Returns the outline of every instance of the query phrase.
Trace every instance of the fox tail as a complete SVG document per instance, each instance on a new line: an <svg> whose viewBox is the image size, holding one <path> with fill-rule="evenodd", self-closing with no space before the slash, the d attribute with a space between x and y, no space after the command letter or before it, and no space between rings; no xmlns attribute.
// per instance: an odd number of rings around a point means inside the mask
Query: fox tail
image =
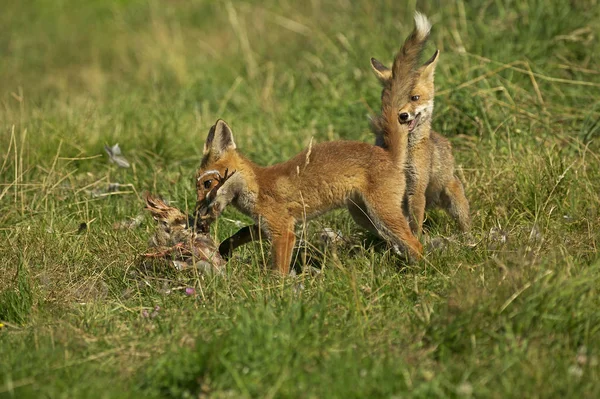
<svg viewBox="0 0 600 399"><path fill-rule="evenodd" d="M414 12L415 28L405 41L402 47L394 59L391 78L385 83L382 96L381 114L371 120L373 130L381 135L383 147L388 149L394 159L400 164L404 164L408 138L408 130L407 126L399 123L397 111L401 106L405 104L415 83L415 71L418 67L421 54L430 34L431 24L428 18L419 12Z"/></svg>
<svg viewBox="0 0 600 399"><path fill-rule="evenodd" d="M411 73L415 69L419 67L419 62L421 54L430 35L432 25L427 17L423 13L415 12L414 20L415 22L415 28L405 41L402 47L395 57L392 69L392 80L395 85L403 84L403 82Z"/></svg>

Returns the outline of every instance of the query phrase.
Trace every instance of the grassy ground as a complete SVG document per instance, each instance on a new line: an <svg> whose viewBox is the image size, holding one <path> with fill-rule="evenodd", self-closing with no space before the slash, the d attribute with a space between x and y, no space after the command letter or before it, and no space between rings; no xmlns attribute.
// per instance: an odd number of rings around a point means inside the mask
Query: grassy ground
<svg viewBox="0 0 600 399"><path fill-rule="evenodd" d="M600 397L600 258L596 249L600 241L600 44L600 5L597 0L457 1L414 2L380 1L259 1L239 2L23 0L3 3L0 15L0 306L0 397L489 397ZM379 244L371 244L343 210L312 221L304 235L307 243L320 249L321 274L282 278L264 269L268 245L251 245L238 251L223 279L164 270L141 272L136 262L155 226L147 215L138 228L114 229L114 224L143 214L142 191L158 192L182 209L194 205L192 179L209 126L220 116L230 123L242 152L263 165L285 160L314 140L347 139L371 141L366 115L379 105L379 87L367 64L372 55L387 63L412 27L411 15L416 6L435 22L429 53L440 47L434 128L451 138L472 208L473 240L462 240L444 213L428 213L428 235L447 238L447 244L416 265L404 265ZM222 240L248 219L229 209L212 230ZM351 244L341 249L320 245L319 231L325 226L341 231ZM118 143L133 166L123 170L108 162L102 145ZM123 184L107 193L109 183ZM191 286L197 294L183 294Z"/></svg>

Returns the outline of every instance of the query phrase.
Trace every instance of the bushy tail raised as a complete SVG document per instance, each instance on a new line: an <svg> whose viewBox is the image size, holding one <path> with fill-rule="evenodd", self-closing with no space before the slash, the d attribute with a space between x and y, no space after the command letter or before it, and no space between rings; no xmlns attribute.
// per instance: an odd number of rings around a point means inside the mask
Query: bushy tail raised
<svg viewBox="0 0 600 399"><path fill-rule="evenodd" d="M419 65L420 56L429 37L431 28L431 24L427 17L419 12L414 12L415 28L405 41L402 47L396 56L392 68L392 76L384 85L382 97L381 115L372 119L372 128L383 140L383 146L388 149L395 161L402 165L405 160L406 149L408 142L408 130L407 125L400 124L398 120L398 109L405 104L415 83L415 71Z"/></svg>
<svg viewBox="0 0 600 399"><path fill-rule="evenodd" d="M405 41L402 47L396 56L392 68L392 81L396 84L403 84L403 80L409 76L413 70L419 67L420 56L429 37L432 25L427 17L419 12L415 12L414 20L415 22L415 28Z"/></svg>

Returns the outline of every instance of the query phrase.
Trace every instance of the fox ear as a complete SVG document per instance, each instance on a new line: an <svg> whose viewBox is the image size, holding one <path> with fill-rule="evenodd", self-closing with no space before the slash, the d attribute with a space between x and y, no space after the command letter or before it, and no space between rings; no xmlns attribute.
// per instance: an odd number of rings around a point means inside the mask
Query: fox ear
<svg viewBox="0 0 600 399"><path fill-rule="evenodd" d="M384 84L391 79L392 75L392 71L381 63L381 62L374 58L371 58L371 66L377 77L380 81L380 82Z"/></svg>
<svg viewBox="0 0 600 399"><path fill-rule="evenodd" d="M429 80L433 80L435 70L439 56L440 51L436 50L432 57L422 66L421 78Z"/></svg>
<svg viewBox="0 0 600 399"><path fill-rule="evenodd" d="M210 129L204 146L204 154L211 152L218 156L227 151L236 149L236 147L231 129L224 120L219 119Z"/></svg>

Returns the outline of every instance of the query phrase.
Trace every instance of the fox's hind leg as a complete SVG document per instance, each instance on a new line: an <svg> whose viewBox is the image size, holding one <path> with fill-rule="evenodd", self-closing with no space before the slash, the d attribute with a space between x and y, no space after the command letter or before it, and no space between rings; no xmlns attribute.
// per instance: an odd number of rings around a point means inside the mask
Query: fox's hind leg
<svg viewBox="0 0 600 399"><path fill-rule="evenodd" d="M363 195L365 207L372 223L380 236L395 245L408 249L412 258L421 259L423 248L421 244L411 231L409 224L402 211L401 205L401 200L394 195L390 196L388 192L372 191Z"/></svg>
<svg viewBox="0 0 600 399"><path fill-rule="evenodd" d="M463 186L460 180L455 175L447 186L445 186L440 197L441 205L457 222L460 229L464 232L469 231L471 222L469 208L469 203L465 195Z"/></svg>

